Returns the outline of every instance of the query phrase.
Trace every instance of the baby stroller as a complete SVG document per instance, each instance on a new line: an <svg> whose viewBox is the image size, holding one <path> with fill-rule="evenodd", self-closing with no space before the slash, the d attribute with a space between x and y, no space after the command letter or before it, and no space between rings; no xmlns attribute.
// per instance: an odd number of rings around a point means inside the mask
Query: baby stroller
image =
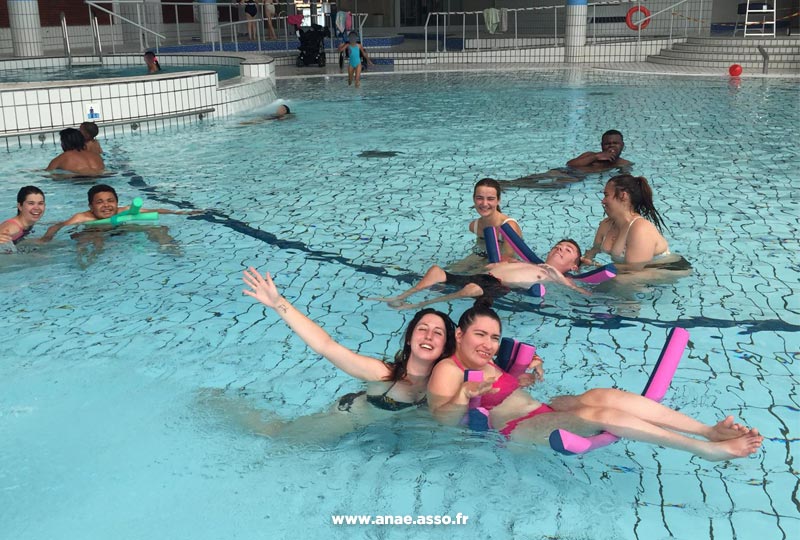
<svg viewBox="0 0 800 540"><path fill-rule="evenodd" d="M317 24L312 24L309 30L304 30L298 26L297 33L300 42L299 48L300 52L295 64L300 67L316 63L321 67L325 66L326 60L324 45L324 39L331 36L329 30Z"/></svg>

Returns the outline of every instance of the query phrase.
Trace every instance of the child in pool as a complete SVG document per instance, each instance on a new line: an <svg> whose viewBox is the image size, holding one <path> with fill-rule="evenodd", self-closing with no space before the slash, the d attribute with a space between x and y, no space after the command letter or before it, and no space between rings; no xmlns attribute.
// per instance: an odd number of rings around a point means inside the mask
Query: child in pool
<svg viewBox="0 0 800 540"><path fill-rule="evenodd" d="M349 33L349 43L343 43L338 47L338 51L342 52L349 49L348 80L348 85L352 85L354 78L356 88L360 87L360 80L362 68L361 55L366 59L368 65L373 65L364 48L358 41L358 36L356 32Z"/></svg>

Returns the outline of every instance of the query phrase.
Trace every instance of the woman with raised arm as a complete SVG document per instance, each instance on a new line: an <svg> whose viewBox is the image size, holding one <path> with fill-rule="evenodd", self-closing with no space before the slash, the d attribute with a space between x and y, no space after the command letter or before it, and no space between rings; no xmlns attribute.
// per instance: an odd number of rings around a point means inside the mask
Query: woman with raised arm
<svg viewBox="0 0 800 540"><path fill-rule="evenodd" d="M269 434L282 433L291 428L298 433L307 433L310 423L328 432L341 434L393 412L414 408L426 403L427 383L433 368L438 361L453 354L455 343L453 323L446 314L430 309L421 310L413 317L404 334L402 348L391 362L362 355L335 341L325 330L294 307L279 293L269 273L262 276L252 267L244 271L243 279L248 288L242 292L274 310L295 333L315 352L349 375L368 383L367 390L345 395L339 400L332 412L349 413L343 426L331 426L331 414L304 416L291 422L265 424L262 432ZM319 422L322 416L325 422Z"/></svg>

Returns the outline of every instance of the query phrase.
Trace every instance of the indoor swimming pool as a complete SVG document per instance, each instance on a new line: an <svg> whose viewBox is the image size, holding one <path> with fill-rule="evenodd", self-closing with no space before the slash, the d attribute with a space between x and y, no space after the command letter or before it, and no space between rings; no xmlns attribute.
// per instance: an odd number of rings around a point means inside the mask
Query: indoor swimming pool
<svg viewBox="0 0 800 540"><path fill-rule="evenodd" d="M142 65L128 66L109 65L103 66L43 67L24 69L8 69L0 70L0 83L37 82L78 80L129 77L147 75L147 69L143 62ZM208 65L171 65L162 69L162 73L172 73L184 71L216 71L220 81L240 76L240 69L238 65L232 66Z"/></svg>
<svg viewBox="0 0 800 540"><path fill-rule="evenodd" d="M102 139L110 176L99 180L116 188L122 205L142 196L146 206L206 210L198 216L161 216L159 236L135 225L113 231L100 244L63 230L52 243L0 258L0 289L8 313L0 342L0 505L5 536L19 540L50 538L116 539L329 538L731 539L791 539L800 526L797 460L800 330L798 217L800 208L798 85L781 79L665 78L575 70L546 70L365 76L358 91L339 78L278 80L278 92L295 114L287 121L264 121L266 110L181 128ZM552 286L543 300L512 293L496 303L506 335L535 344L546 365L546 381L530 390L539 399L610 385L638 392L646 381L670 328L682 325L692 337L664 403L709 423L731 414L765 434L763 449L751 458L715 464L675 451L626 440L577 458L437 425L423 407L330 441L269 439L242 427L220 403L285 421L327 410L340 396L364 387L307 349L273 312L243 295L242 271L248 264L272 273L285 297L346 345L366 355L390 359L400 347L401 331L413 315L367 298L399 294L433 265L460 260L471 250L472 187L479 178L512 179L558 167L585 150L599 150L600 136L610 128L625 134L624 158L651 183L671 248L692 263L692 275L668 282L583 296ZM528 243L540 253L565 236L589 248L602 213L601 194L609 172L555 189L510 188L502 195L502 211L518 220ZM5 153L0 219L12 217L17 189L32 183L47 193L47 212L32 237L86 207L86 192L95 180L54 178L41 170L58 152L53 145ZM333 526L331 515L458 515L470 516L466 526ZM439 305L457 319L471 301Z"/></svg>

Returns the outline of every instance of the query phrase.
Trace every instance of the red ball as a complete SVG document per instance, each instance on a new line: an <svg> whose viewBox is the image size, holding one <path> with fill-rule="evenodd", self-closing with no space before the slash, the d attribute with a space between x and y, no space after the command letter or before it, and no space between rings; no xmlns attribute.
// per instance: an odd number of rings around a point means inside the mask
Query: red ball
<svg viewBox="0 0 800 540"><path fill-rule="evenodd" d="M738 64L732 64L729 68L729 74L734 77L738 77L742 74L743 70L742 66Z"/></svg>

